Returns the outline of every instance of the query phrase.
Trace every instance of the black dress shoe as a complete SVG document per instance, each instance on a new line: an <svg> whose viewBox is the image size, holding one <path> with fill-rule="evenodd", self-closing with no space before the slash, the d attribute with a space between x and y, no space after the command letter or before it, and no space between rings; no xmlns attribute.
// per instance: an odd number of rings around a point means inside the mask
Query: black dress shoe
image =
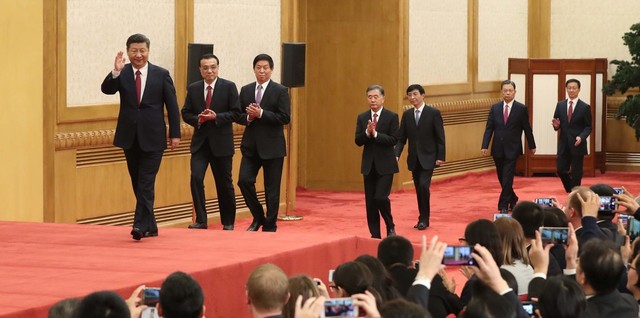
<svg viewBox="0 0 640 318"><path fill-rule="evenodd" d="M203 223L196 223L198 222L191 224L187 227L190 229L206 229L208 228L207 224Z"/></svg>
<svg viewBox="0 0 640 318"><path fill-rule="evenodd" d="M231 231L234 230L234 225L223 225L223 230L227 230Z"/></svg>
<svg viewBox="0 0 640 318"><path fill-rule="evenodd" d="M143 237L157 237L158 235L158 231L156 230L154 231L148 231L143 233Z"/></svg>
<svg viewBox="0 0 640 318"><path fill-rule="evenodd" d="M416 226L417 229L420 230L424 230L429 226L425 223L427 222L419 222Z"/></svg>
<svg viewBox="0 0 640 318"><path fill-rule="evenodd" d="M277 226L269 227L263 226L262 229L263 232L276 232L277 230Z"/></svg>
<svg viewBox="0 0 640 318"><path fill-rule="evenodd" d="M415 224L413 228L418 228L418 226L420 223L420 222L419 220L417 224L416 222L416 226Z"/></svg>
<svg viewBox="0 0 640 318"><path fill-rule="evenodd" d="M254 220L253 221L247 229L247 231L258 231L261 226L262 226L262 222L261 222Z"/></svg>
<svg viewBox="0 0 640 318"><path fill-rule="evenodd" d="M396 236L396 234L395 229L388 229L387 232L387 237L391 237Z"/></svg>
<svg viewBox="0 0 640 318"><path fill-rule="evenodd" d="M139 228L135 228L135 226L130 233L131 234L133 239L139 241L143 237L143 233Z"/></svg>

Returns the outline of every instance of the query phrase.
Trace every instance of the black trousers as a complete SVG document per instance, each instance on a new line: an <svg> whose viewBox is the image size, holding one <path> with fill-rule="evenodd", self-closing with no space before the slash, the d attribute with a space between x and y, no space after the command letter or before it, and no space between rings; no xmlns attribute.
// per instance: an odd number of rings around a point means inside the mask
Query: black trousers
<svg viewBox="0 0 640 318"><path fill-rule="evenodd" d="M190 164L191 168L191 175L190 184L192 197L196 213L196 222L199 223L207 224L206 199L204 188L204 180L206 172L208 166L210 166L214 177L215 184L220 214L221 223L224 225L234 225L236 212L235 192L232 179L232 164L233 156L229 156L217 157L213 155L206 141L205 144L192 155Z"/></svg>
<svg viewBox="0 0 640 318"><path fill-rule="evenodd" d="M507 210L510 204L512 205L519 200L513 189L513 182L515 174L515 170L517 158L512 159L503 157L493 157L494 162L496 167L497 176L501 187L501 191L498 202L497 210Z"/></svg>
<svg viewBox="0 0 640 318"><path fill-rule="evenodd" d="M247 205L252 214L255 221L263 224L263 231L277 230L277 219L279 207L280 195L280 189L283 165L284 158L266 159L262 159L257 156L247 156L243 155L240 168L238 184ZM258 199L255 185L258 172L263 167L264 181L264 185L266 196L266 216L263 208Z"/></svg>
<svg viewBox="0 0 640 318"><path fill-rule="evenodd" d="M157 225L154 214L155 182L162 158L164 150L151 152L142 151L136 139L130 149L124 149L125 156L134 194L136 198L136 203L133 226L143 232L153 231L157 231Z"/></svg>
<svg viewBox="0 0 640 318"><path fill-rule="evenodd" d="M561 154L557 154L557 173L561 180L564 188L567 193L571 192L574 187L581 185L581 181L583 174L583 165L584 155L573 155L568 151Z"/></svg>
<svg viewBox="0 0 640 318"><path fill-rule="evenodd" d="M416 169L412 173L413 180L417 198L419 214L418 222L423 222L429 227L430 211L430 186L434 170L432 169L424 169L418 162Z"/></svg>
<svg viewBox="0 0 640 318"><path fill-rule="evenodd" d="M393 180L393 174L387 174L381 175L377 173L373 165L371 171L368 175L364 175L364 182L367 220L369 230L373 238L381 238L380 227L380 216L384 220L387 230L395 229L393 218L391 212L391 207L389 197Z"/></svg>

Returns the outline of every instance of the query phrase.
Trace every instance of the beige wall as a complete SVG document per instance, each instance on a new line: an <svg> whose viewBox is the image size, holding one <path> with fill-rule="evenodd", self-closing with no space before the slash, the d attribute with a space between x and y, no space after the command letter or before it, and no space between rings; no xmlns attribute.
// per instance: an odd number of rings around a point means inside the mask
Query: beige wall
<svg viewBox="0 0 640 318"><path fill-rule="evenodd" d="M10 0L0 0L0 42L3 48L0 52L0 68L4 76L0 76L0 86L2 90L0 97L3 122L0 128L3 144L0 151L0 220L42 221L43 199L43 94L43 4L41 0L18 1Z"/></svg>

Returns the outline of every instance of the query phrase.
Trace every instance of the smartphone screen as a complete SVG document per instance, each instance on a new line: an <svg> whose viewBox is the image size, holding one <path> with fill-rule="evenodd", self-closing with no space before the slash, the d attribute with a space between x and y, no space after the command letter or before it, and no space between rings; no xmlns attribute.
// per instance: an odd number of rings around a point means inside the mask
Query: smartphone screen
<svg viewBox="0 0 640 318"><path fill-rule="evenodd" d="M444 265L475 265L475 262L471 254L473 249L469 246L447 246L444 253L443 262Z"/></svg>
<svg viewBox="0 0 640 318"><path fill-rule="evenodd" d="M352 298L335 298L333 299L327 299L324 303L324 312L322 317L358 317L358 307L354 303Z"/></svg>
<svg viewBox="0 0 640 318"><path fill-rule="evenodd" d="M493 221L497 220L499 218L506 217L508 218L513 217L509 214L503 213L497 213L493 215Z"/></svg>
<svg viewBox="0 0 640 318"><path fill-rule="evenodd" d="M522 304L522 306L524 310L528 315L532 315L536 314L535 311L536 307L534 303L530 301L523 301Z"/></svg>
<svg viewBox="0 0 640 318"><path fill-rule="evenodd" d="M160 288L146 288L143 290L142 297L142 303L145 305L153 307L157 304L159 300Z"/></svg>
<svg viewBox="0 0 640 318"><path fill-rule="evenodd" d="M543 243L564 244L566 245L568 241L569 231L569 227L540 227L541 238Z"/></svg>
<svg viewBox="0 0 640 318"><path fill-rule="evenodd" d="M544 208L546 207L550 207L553 205L552 200L551 198L536 198L535 201L537 204Z"/></svg>
<svg viewBox="0 0 640 318"><path fill-rule="evenodd" d="M629 216L628 219L628 227L627 232L629 236L631 241L633 241L640 233L640 221L637 220L633 217Z"/></svg>
<svg viewBox="0 0 640 318"><path fill-rule="evenodd" d="M615 197L611 196L600 196L599 199L600 199L600 203L599 212L611 212L615 210L616 210L616 204Z"/></svg>
<svg viewBox="0 0 640 318"><path fill-rule="evenodd" d="M622 225L625 230L628 230L629 220L631 218L632 218L631 216L622 214L618 214L618 220Z"/></svg>

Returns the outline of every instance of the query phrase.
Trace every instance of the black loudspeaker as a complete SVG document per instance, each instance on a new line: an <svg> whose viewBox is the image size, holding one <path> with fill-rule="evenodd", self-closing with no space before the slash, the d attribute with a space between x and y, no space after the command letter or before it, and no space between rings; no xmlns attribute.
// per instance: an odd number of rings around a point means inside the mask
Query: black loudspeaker
<svg viewBox="0 0 640 318"><path fill-rule="evenodd" d="M303 87L305 83L305 61L306 43L283 43L282 46L282 73L281 71L282 84L287 87Z"/></svg>
<svg viewBox="0 0 640 318"><path fill-rule="evenodd" d="M202 79L199 69L200 61L201 56L207 53L213 53L214 44L210 44L188 43L188 56L187 75L187 79L186 86L192 83Z"/></svg>

